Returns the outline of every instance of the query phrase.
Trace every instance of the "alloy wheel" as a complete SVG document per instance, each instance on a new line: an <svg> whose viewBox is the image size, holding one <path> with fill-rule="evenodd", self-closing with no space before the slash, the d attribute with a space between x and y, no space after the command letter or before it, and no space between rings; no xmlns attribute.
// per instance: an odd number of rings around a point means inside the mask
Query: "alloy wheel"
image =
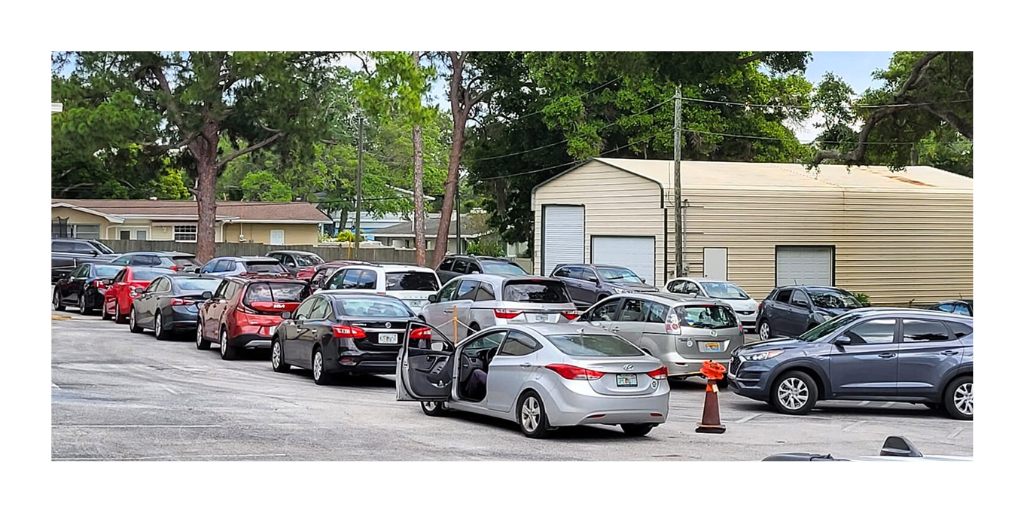
<svg viewBox="0 0 1024 512"><path fill-rule="evenodd" d="M280 367L281 359L281 350L280 343L274 343L273 345L271 357L272 361L272 365L275 369Z"/></svg>
<svg viewBox="0 0 1024 512"><path fill-rule="evenodd" d="M136 320L136 311L133 307L130 312L129 319L129 326L130 330L135 330L137 325Z"/></svg>
<svg viewBox="0 0 1024 512"><path fill-rule="evenodd" d="M762 340L768 340L770 333L770 328L767 322L763 322L759 329L759 338Z"/></svg>
<svg viewBox="0 0 1024 512"><path fill-rule="evenodd" d="M955 390L953 398L954 405L959 412L965 415L973 416L973 382L966 382L962 384Z"/></svg>
<svg viewBox="0 0 1024 512"><path fill-rule="evenodd" d="M227 335L226 331L222 329L220 339L220 352L222 356L225 356L227 352L227 348L228 344L227 339Z"/></svg>
<svg viewBox="0 0 1024 512"><path fill-rule="evenodd" d="M59 292L55 289L53 296L52 303L54 310L59 310L60 304L61 306L60 301Z"/></svg>
<svg viewBox="0 0 1024 512"><path fill-rule="evenodd" d="M80 296L79 301L79 307L80 313L84 315L85 313L85 299L84 294Z"/></svg>
<svg viewBox="0 0 1024 512"><path fill-rule="evenodd" d="M196 344L197 348L202 349L203 334L202 333L202 324L201 320L197 322L196 339Z"/></svg>
<svg viewBox="0 0 1024 512"><path fill-rule="evenodd" d="M320 351L317 351L314 356L313 369L314 379L318 381L321 380L323 362L322 361L322 355Z"/></svg>
<svg viewBox="0 0 1024 512"><path fill-rule="evenodd" d="M157 338L160 338L162 334L162 321L161 316L159 312L157 312L154 321L154 333Z"/></svg>
<svg viewBox="0 0 1024 512"><path fill-rule="evenodd" d="M790 410L797 410L803 407L807 402L809 398L809 392L806 384L799 378L791 377L784 380L778 388L778 394L779 402L785 407Z"/></svg>
<svg viewBox="0 0 1024 512"><path fill-rule="evenodd" d="M521 421L525 430L532 432L538 428L540 421L540 405L537 399L533 395L526 398L523 404L521 412Z"/></svg>

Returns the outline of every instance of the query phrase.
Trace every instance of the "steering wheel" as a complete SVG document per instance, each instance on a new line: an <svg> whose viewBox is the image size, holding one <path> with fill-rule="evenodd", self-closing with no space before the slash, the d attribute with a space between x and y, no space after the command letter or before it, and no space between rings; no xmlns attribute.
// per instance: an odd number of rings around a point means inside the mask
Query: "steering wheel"
<svg viewBox="0 0 1024 512"><path fill-rule="evenodd" d="M499 347L495 347L488 350L482 354L483 370L486 372L489 367L489 364L496 354Z"/></svg>

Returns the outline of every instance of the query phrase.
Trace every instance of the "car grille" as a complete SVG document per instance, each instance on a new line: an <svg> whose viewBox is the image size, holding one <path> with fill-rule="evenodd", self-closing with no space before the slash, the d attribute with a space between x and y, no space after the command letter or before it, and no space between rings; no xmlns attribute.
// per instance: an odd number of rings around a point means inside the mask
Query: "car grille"
<svg viewBox="0 0 1024 512"><path fill-rule="evenodd" d="M737 311L737 314L742 315L749 315L754 314L754 311Z"/></svg>
<svg viewBox="0 0 1024 512"><path fill-rule="evenodd" d="M730 360L730 365L728 370L730 374L735 375L739 374L740 361L739 357L734 355Z"/></svg>

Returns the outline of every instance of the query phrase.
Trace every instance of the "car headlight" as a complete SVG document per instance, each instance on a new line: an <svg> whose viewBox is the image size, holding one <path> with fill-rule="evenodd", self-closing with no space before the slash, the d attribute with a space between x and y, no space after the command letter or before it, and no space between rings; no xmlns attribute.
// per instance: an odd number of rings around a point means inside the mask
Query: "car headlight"
<svg viewBox="0 0 1024 512"><path fill-rule="evenodd" d="M613 288L613 291L617 294L622 294L629 293L629 290L625 289L617 288Z"/></svg>
<svg viewBox="0 0 1024 512"><path fill-rule="evenodd" d="M757 352L743 356L743 359L749 361L760 361L768 359L773 358L781 354L784 350L777 349L765 351Z"/></svg>

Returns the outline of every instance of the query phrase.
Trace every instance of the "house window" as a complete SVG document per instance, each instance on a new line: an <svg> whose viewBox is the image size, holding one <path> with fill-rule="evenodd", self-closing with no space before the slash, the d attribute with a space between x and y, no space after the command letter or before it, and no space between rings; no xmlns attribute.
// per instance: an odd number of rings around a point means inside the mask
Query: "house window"
<svg viewBox="0 0 1024 512"><path fill-rule="evenodd" d="M98 240L100 237L100 225L88 225L76 224L68 226L71 228L71 234L73 238L83 239Z"/></svg>
<svg viewBox="0 0 1024 512"><path fill-rule="evenodd" d="M285 241L285 237L284 230L270 230L270 245L283 245Z"/></svg>
<svg viewBox="0 0 1024 512"><path fill-rule="evenodd" d="M197 225L174 225L174 241L179 242L192 242L197 241Z"/></svg>
<svg viewBox="0 0 1024 512"><path fill-rule="evenodd" d="M139 240L147 240L147 231L145 230L137 230L136 233L136 239Z"/></svg>
<svg viewBox="0 0 1024 512"><path fill-rule="evenodd" d="M131 238L131 231L129 230L120 230L119 233L119 240L130 240Z"/></svg>

